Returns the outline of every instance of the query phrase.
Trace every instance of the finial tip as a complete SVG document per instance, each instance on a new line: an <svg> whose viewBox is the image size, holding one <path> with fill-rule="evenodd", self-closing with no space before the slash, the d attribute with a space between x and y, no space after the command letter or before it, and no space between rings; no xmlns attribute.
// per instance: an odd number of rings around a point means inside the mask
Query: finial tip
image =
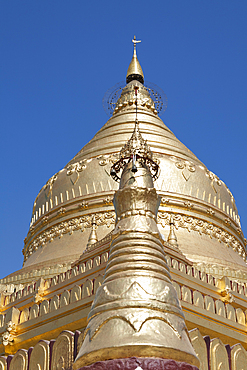
<svg viewBox="0 0 247 370"><path fill-rule="evenodd" d="M134 45L134 50L132 59L128 69L126 79L126 83L128 83L134 80L136 80L142 83L143 85L144 81L144 77L142 69L140 64L137 58L136 51L136 44L141 42L141 40L136 40L136 36L133 37L132 41Z"/></svg>

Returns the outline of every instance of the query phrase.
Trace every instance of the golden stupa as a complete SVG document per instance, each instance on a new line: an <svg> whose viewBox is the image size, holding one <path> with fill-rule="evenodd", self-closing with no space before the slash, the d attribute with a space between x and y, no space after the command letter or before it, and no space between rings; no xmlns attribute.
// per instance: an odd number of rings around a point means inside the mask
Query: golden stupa
<svg viewBox="0 0 247 370"><path fill-rule="evenodd" d="M137 57L136 48L138 41L134 38L134 53L127 72L126 85L115 105L111 118L66 166L48 180L38 194L34 202L31 222L23 250L24 258L23 268L0 280L1 297L0 331L1 339L0 370L29 370L110 369L158 369L247 370L247 317L247 271L245 242L234 198L228 187L176 138L159 117L155 104L144 84L144 75Z"/></svg>

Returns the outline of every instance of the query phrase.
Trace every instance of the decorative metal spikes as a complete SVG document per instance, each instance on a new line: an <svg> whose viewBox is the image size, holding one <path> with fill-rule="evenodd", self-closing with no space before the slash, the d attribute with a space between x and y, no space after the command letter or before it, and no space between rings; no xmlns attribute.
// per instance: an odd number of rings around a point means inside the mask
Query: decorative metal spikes
<svg viewBox="0 0 247 370"><path fill-rule="evenodd" d="M144 140L139 130L139 124L137 119L136 119L133 133L131 137L128 141L123 147L120 152L119 160L113 164L111 168L110 173L112 177L115 181L119 182L121 176L117 176L119 172L124 169L125 165L131 161L133 161L132 172L134 173L138 171L135 165L135 161L139 161L144 164L148 167L151 174L153 180L156 180L158 176L159 167L157 163L152 159L152 151L148 145L146 140Z"/></svg>

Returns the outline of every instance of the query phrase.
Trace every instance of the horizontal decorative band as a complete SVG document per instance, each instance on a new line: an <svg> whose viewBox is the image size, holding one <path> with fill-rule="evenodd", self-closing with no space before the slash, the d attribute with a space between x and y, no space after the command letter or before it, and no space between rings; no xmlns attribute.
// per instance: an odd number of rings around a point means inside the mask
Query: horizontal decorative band
<svg viewBox="0 0 247 370"><path fill-rule="evenodd" d="M206 221L198 218L177 213L174 213L174 222L176 229L180 228L184 228L190 231L197 231L200 235L205 234L212 238L214 238L223 243L228 247L230 247L242 257L245 262L247 260L247 256L245 248L238 240L235 236L229 233L224 229ZM39 248L40 248L57 237L60 237L66 234L72 234L74 231L79 230L83 232L85 228L91 227L92 213L85 216L77 217L64 221L44 231L33 240L24 252L24 263L29 256ZM115 211L109 211L107 212L100 212L95 214L96 219L95 220L97 226L105 225L108 227L115 224ZM170 217L171 213L160 211L158 213L157 222L163 227L168 226L170 222ZM152 213L152 217L156 218Z"/></svg>
<svg viewBox="0 0 247 370"><path fill-rule="evenodd" d="M132 211L128 211L124 213L122 213L118 219L119 222L120 220L128 217L133 216L139 215L152 218L155 219L156 219L155 213L154 215L151 211L141 210L130 210Z"/></svg>
<svg viewBox="0 0 247 370"><path fill-rule="evenodd" d="M185 362L178 362L174 360L170 359L150 358L139 358L133 357L131 358L117 359L97 362L89 366L85 366L78 369L79 370L120 370L118 369L125 370L137 370L135 369L142 370L198 370L198 368L189 364Z"/></svg>

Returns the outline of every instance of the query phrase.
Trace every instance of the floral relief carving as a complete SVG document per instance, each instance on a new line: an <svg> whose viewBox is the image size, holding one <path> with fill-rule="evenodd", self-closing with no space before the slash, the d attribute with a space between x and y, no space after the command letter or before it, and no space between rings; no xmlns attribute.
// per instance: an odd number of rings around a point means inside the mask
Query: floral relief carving
<svg viewBox="0 0 247 370"><path fill-rule="evenodd" d="M103 199L103 203L107 204L108 205L113 204L113 198L109 196Z"/></svg>
<svg viewBox="0 0 247 370"><path fill-rule="evenodd" d="M207 213L210 215L214 215L215 213L215 212L212 208L208 208L210 209L207 209Z"/></svg>
<svg viewBox="0 0 247 370"><path fill-rule="evenodd" d="M242 230L239 226L237 229L238 234L241 234L239 235L243 234Z"/></svg>
<svg viewBox="0 0 247 370"><path fill-rule="evenodd" d="M5 331L2 335L2 342L4 346L6 346L10 344L13 344L14 340L14 335L16 332L16 327L14 322L10 321L6 324L6 333Z"/></svg>
<svg viewBox="0 0 247 370"><path fill-rule="evenodd" d="M231 293L229 288L227 288L220 291L221 296L223 297L221 298L222 302L227 303L231 303L235 301L235 299L232 293Z"/></svg>
<svg viewBox="0 0 247 370"><path fill-rule="evenodd" d="M132 358L116 359L112 360L100 361L88 366L84 366L84 367L77 370L81 370L113 370L117 369L126 370L150 370L154 369L171 370L198 370L198 368L187 363L183 362L177 362L173 360L168 359L152 358L144 358L146 357L141 358L131 357Z"/></svg>
<svg viewBox="0 0 247 370"><path fill-rule="evenodd" d="M88 208L88 204L90 204L84 200L79 204L79 207L80 209L84 209Z"/></svg>
<svg viewBox="0 0 247 370"><path fill-rule="evenodd" d="M67 167L67 176L71 176L71 181L73 185L75 185L79 179L80 173L81 172L86 169L87 165L92 159L85 159L78 162L72 164Z"/></svg>
<svg viewBox="0 0 247 370"><path fill-rule="evenodd" d="M185 202L184 203L185 207L190 209L194 207L194 206L191 202L187 201Z"/></svg>
<svg viewBox="0 0 247 370"><path fill-rule="evenodd" d="M80 172L87 168L86 167L87 160L80 160L82 161L78 162L72 164L67 167L67 175L69 176L75 172Z"/></svg>
<svg viewBox="0 0 247 370"><path fill-rule="evenodd" d="M97 157L98 162L100 166L104 166L108 164L112 164L118 160L119 156L116 152L115 154L107 155L102 155Z"/></svg>
<svg viewBox="0 0 247 370"><path fill-rule="evenodd" d="M65 213L66 209L62 207L58 210L57 214L59 215L63 215Z"/></svg>
<svg viewBox="0 0 247 370"><path fill-rule="evenodd" d="M215 238L230 247L240 255L245 261L246 257L246 253L244 248L233 235L232 235L220 228L200 219L179 214L174 214L175 228L181 227L185 228L189 231L193 230L197 231L201 234L205 234ZM74 218L69 221L65 221L45 231L36 238L34 240L30 245L25 255L25 260L36 250L55 238L60 237L68 233L72 234L75 230L80 230L83 232L85 228L91 227L91 215L85 215L85 216ZM115 212L113 211L95 214L97 226L106 225L109 227L115 224ZM165 212L158 212L158 222L164 227L169 224L170 214ZM168 203L169 199L165 198L160 202L164 203ZM228 218L224 221L228 224ZM190 203L188 207L192 206Z"/></svg>
<svg viewBox="0 0 247 370"><path fill-rule="evenodd" d="M185 180L188 181L191 175L191 173L195 172L196 169L194 164L192 162L188 161L185 161L179 160L175 162L175 166L179 169L182 170L182 174Z"/></svg>
<svg viewBox="0 0 247 370"><path fill-rule="evenodd" d="M48 222L48 216L44 216L42 220L42 223L45 224Z"/></svg>
<svg viewBox="0 0 247 370"><path fill-rule="evenodd" d="M231 225L231 220L229 218L225 218L225 222L226 224Z"/></svg>
<svg viewBox="0 0 247 370"><path fill-rule="evenodd" d="M168 204L170 201L168 198L164 197L162 197L161 200L161 204Z"/></svg>
<svg viewBox="0 0 247 370"><path fill-rule="evenodd" d="M38 304L36 303L41 303L43 300L43 298L45 294L45 289L44 287L40 287L39 286L38 291L34 296L33 298L35 303Z"/></svg>

